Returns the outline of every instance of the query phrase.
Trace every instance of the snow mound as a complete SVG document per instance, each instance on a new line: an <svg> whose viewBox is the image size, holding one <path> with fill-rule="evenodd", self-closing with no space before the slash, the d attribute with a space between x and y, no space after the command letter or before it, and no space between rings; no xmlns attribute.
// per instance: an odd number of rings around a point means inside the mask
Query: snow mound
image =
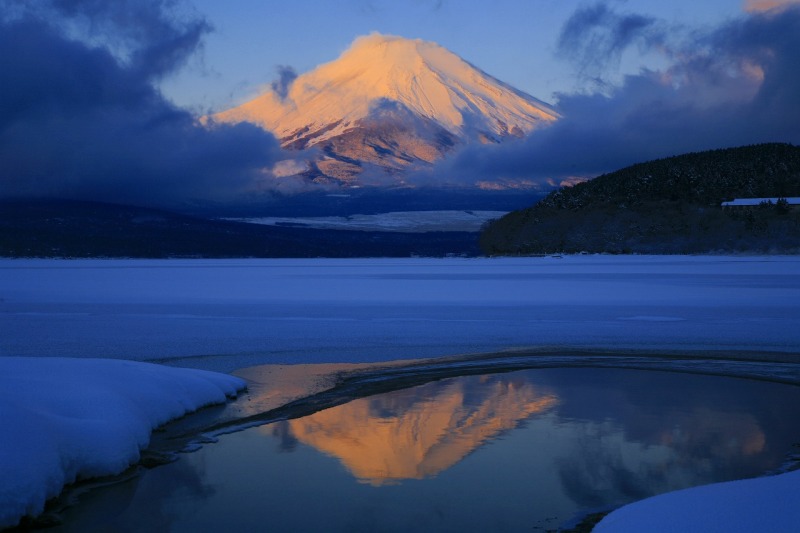
<svg viewBox="0 0 800 533"><path fill-rule="evenodd" d="M202 370L174 368L132 361L96 359L0 357L0 425L3 433L0 442L0 528L16 525L22 517L41 513L47 500L58 495L65 485L80 479L120 473L139 460L140 450L148 445L152 430L168 421L207 405L224 402L245 387L245 382L235 377Z"/></svg>
<svg viewBox="0 0 800 533"><path fill-rule="evenodd" d="M701 486L660 495L625 506L609 514L593 529L593 533L662 532L710 532L715 531L731 533L740 532L781 532L796 531L800 520L800 506L798 502L798 488L800 484L800 470L780 475Z"/></svg>

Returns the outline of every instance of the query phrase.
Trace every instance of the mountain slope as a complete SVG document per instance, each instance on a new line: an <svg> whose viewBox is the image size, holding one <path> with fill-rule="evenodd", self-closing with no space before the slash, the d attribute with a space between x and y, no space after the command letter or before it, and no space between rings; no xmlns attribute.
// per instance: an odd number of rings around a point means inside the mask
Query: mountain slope
<svg viewBox="0 0 800 533"><path fill-rule="evenodd" d="M357 39L338 59L297 77L285 91L271 90L240 106L214 115L212 119L222 122L252 122L274 133L286 148L301 149L316 146L324 153L315 166L316 174L348 182L371 164L391 173L411 166L428 164L439 158L456 144L464 142L498 142L509 136L522 136L557 119L559 115L550 106L497 80L435 43L376 34Z"/></svg>
<svg viewBox="0 0 800 533"><path fill-rule="evenodd" d="M634 165L574 186L555 191L530 208L512 212L488 225L481 237L481 246L487 254L532 254L562 252L659 253L694 253L731 251L800 253L800 213L769 206L745 211L724 211L720 206L721 202L738 197L800 197L800 147L787 144L766 144L688 154Z"/></svg>

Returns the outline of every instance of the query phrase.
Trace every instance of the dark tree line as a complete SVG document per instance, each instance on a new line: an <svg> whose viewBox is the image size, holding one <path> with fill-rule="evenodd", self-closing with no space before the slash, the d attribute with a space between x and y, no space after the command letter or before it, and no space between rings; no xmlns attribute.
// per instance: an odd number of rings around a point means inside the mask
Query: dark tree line
<svg viewBox="0 0 800 533"><path fill-rule="evenodd" d="M785 202L735 210L721 208L722 201L746 197L800 197L800 147L787 144L764 144L744 147L694 153L637 164L574 186L556 190L532 207L513 212L487 226L480 237L483 252L494 255L591 252L596 253L706 253L742 252L765 253L800 253L800 212L791 209Z"/></svg>

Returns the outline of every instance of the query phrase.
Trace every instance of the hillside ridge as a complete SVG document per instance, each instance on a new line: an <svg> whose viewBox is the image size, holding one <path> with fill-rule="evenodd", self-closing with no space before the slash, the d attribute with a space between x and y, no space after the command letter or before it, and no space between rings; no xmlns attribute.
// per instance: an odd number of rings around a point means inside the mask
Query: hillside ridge
<svg viewBox="0 0 800 533"><path fill-rule="evenodd" d="M554 191L532 207L510 213L487 226L481 236L481 246L486 253L498 255L565 252L632 253L786 252L800 254L800 213L770 209L767 205L744 211L722 210L721 202L744 197L800 197L800 147L781 142L684 154L633 165L579 184Z"/></svg>

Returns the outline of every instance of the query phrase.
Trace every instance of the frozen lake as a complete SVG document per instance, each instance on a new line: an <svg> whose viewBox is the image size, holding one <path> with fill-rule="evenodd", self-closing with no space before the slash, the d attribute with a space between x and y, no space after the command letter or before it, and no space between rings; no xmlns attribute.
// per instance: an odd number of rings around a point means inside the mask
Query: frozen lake
<svg viewBox="0 0 800 533"><path fill-rule="evenodd" d="M106 357L145 360L224 371L264 363L380 361L534 347L669 350L715 350L797 352L800 345L800 257L568 256L562 258L230 260L0 260L0 355Z"/></svg>
<svg viewBox="0 0 800 533"><path fill-rule="evenodd" d="M464 354L506 352L500 357L437 359L415 374L439 379L480 369L490 372L538 366L614 366L749 376L797 384L800 380L795 359L800 349L800 257L569 256L491 259L211 260L0 260L0 356L54 356L129 359L228 372L259 364L380 362ZM296 442L297 454L246 458L247 469L267 460L292 469L293 459L301 456L326 469L321 481L351 484L328 486L345 494L377 485L409 503L412 497L394 484L363 473L332 451L272 425L266 436L257 428L223 436L220 443L178 464L180 482L169 491L191 490L202 465L187 466L187 461L225 461L242 446L256 454L264 442ZM491 460L513 465L522 459L511 452L530 449L528 444L503 444L529 425L540 426L555 409L530 414L515 418L452 464L454 472L486 449L505 450ZM633 427L624 425L612 442L633 450L657 444L630 438ZM155 498L181 509L203 504L202 491L177 504L167 492ZM661 387L664 406L678 406L684 397ZM372 399L396 407L421 404L402 395L390 400ZM89 518L115 512L116 496L110 500ZM481 398L472 377L463 398ZM688 375L650 373L676 383ZM765 462L746 473L735 471L734 476L763 474ZM545 519L521 515L527 524L550 525ZM213 479L223 493L238 482ZM559 518L588 509L566 505ZM271 402L281 400L279 387L268 387ZM447 399L436 395L429 404L447 408ZM433 480L451 475L449 467L438 470ZM692 478L687 485L725 478ZM798 405L795 400L778 399L770 404ZM599 452L597 467L606 468L606 456ZM600 376L607 369L596 368L591 371L572 369ZM646 414L649 404L630 408ZM428 479L426 466L415 475ZM777 392L784 385L764 384ZM262 407L248 399L247 408ZM476 480L488 474L473 471Z"/></svg>

